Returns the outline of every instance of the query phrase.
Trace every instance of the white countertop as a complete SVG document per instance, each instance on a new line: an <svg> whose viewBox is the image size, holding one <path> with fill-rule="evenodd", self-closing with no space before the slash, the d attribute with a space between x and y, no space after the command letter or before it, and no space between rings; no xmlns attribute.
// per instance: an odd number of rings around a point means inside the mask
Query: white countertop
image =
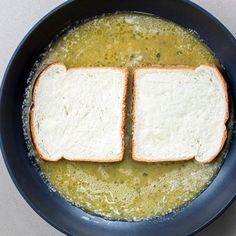
<svg viewBox="0 0 236 236"><path fill-rule="evenodd" d="M59 232L48 224L35 213L23 199L12 182L8 174L0 153L0 236L59 236L64 234ZM0 55L1 60L0 67L0 82L1 80L6 66L13 52L23 37L33 25L49 11L64 1L62 0L0 0ZM202 6L220 20L233 34L236 38L236 22L235 18L236 6L236 0L194 0L194 2ZM200 236L236 236L236 201L221 217L208 227L198 234Z"/></svg>

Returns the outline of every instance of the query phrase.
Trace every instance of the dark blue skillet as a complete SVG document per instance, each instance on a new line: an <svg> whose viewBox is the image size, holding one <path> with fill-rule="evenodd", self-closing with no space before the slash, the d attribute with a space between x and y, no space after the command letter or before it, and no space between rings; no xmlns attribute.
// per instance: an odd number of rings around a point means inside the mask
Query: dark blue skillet
<svg viewBox="0 0 236 236"><path fill-rule="evenodd" d="M189 1L175 0L80 0L76 1L68 1L58 7L47 15L37 24L33 28L20 43L9 64L3 80L0 96L0 127L1 137L0 141L2 153L9 172L18 190L33 209L48 222L61 231L69 235L120 236L130 235L139 236L181 236L194 234L209 224L227 208L235 198L236 188L236 141L234 131L231 137L228 155L219 173L212 183L200 196L183 208L164 217L137 222L111 221L89 214L67 202L55 192L50 192L44 182L27 156L27 149L23 134L21 115L21 107L27 79L30 71L35 61L49 43L62 29L74 24L74 22L89 18L106 13L111 13L117 11L136 11L148 13L167 18L187 28L195 30L216 55L224 67L231 96L233 107L236 103L236 41L222 24L204 10Z"/></svg>

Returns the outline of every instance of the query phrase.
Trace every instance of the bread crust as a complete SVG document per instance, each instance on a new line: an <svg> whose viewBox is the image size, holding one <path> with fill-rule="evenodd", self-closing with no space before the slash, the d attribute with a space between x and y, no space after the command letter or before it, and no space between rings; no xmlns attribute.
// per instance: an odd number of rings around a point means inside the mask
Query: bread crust
<svg viewBox="0 0 236 236"><path fill-rule="evenodd" d="M106 163L119 162L123 160L124 159L125 139L125 127L126 105L127 94L128 78L128 71L126 68L106 67L74 67L67 69L65 65L62 63L55 62L48 65L39 73L34 82L32 92L32 100L30 108L29 117L29 122L31 139L34 147L38 154L41 159L48 161L57 161L61 159L64 159L77 162L77 161L82 162L97 162ZM49 157L44 155L42 151L37 143L36 134L34 127L34 116L35 96L35 92L40 80L42 76L46 71L46 70L55 65L59 65L64 67L66 71L70 70L99 69L110 69L123 72L125 76L124 81L123 99L122 102L122 120L120 129L120 133L122 144L121 154L118 156L116 156L116 160L101 160L97 157L92 160L91 159L87 159L83 157L72 157L74 158L66 157L60 157L56 159L52 159Z"/></svg>
<svg viewBox="0 0 236 236"><path fill-rule="evenodd" d="M145 160L140 160L137 156L135 152L135 139L133 134L132 143L132 152L131 156L133 160L140 162L151 162L156 163L160 162L179 161L189 160L195 158L196 161L203 163L208 163L214 160L218 155L224 146L225 142L227 138L227 131L226 122L228 121L229 117L229 100L228 93L227 84L223 76L218 67L214 64L204 64L197 67L185 66L186 65L168 66L154 66L142 67L134 71L133 84L133 103L132 116L133 122L132 131L134 135L134 131L136 122L136 110L137 88L137 75L138 71L145 69L152 69L167 70L171 69L172 70L188 70L193 71L197 70L201 67L208 67L214 70L218 75L222 84L223 89L224 91L225 101L226 111L224 121L225 124L224 129L224 134L222 138L220 147L219 148L214 155L213 155L206 160L203 160L194 156L185 157L181 157L181 159L177 160L172 158L168 158L170 159L164 161L162 160L157 160L149 159L145 157Z"/></svg>

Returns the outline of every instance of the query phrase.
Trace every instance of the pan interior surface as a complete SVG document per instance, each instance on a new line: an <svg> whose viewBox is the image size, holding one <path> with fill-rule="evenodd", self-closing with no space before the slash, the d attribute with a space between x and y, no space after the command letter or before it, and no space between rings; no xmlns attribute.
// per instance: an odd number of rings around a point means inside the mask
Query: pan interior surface
<svg viewBox="0 0 236 236"><path fill-rule="evenodd" d="M186 204L200 194L211 182L220 169L227 150L226 146L216 160L208 164L199 163L195 160L176 162L156 163L144 163L132 161L131 155L132 123L132 75L135 68L146 66L160 65L164 66L177 65L198 66L202 64L219 64L212 52L197 36L185 29L171 22L157 17L129 12L130 13L118 13L97 18L72 29L57 40L49 49L39 67L43 67L56 62L62 62L69 68L73 67L102 66L121 67L128 68L130 72L128 98L128 112L126 118L126 145L124 161L120 163L104 163L74 162L63 160L56 162L43 161L36 157L43 174L52 187L73 203L88 211L115 220L140 220L164 215ZM31 101L27 95L23 112L24 120L24 127L29 128L29 113ZM25 94L31 94L34 80L33 78ZM32 145L29 141L30 147L30 153L32 153ZM26 130L28 141L30 132ZM35 74L40 73L40 68Z"/></svg>

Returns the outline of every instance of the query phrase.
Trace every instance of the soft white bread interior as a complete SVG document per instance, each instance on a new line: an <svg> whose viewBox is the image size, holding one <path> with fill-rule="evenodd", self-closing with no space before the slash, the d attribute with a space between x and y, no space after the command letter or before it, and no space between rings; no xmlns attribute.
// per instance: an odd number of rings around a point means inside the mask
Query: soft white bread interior
<svg viewBox="0 0 236 236"><path fill-rule="evenodd" d="M127 74L126 70L115 68L78 68L68 69L62 64L56 63L49 66L43 70L36 80L33 91L33 102L30 114L30 122L31 134L34 145L41 158L50 161L56 161L62 158L75 161L113 162L122 160L124 151L124 128L125 104L127 85Z"/></svg>
<svg viewBox="0 0 236 236"><path fill-rule="evenodd" d="M222 148L227 137L226 122L229 117L227 87L223 77L219 71L215 66L203 65L195 69L194 68L174 67L164 67L142 68L135 71L134 80L134 99L133 116L134 120L133 135L133 159L139 161L153 162L166 161L177 161L195 158L198 162L210 162L218 155Z"/></svg>

